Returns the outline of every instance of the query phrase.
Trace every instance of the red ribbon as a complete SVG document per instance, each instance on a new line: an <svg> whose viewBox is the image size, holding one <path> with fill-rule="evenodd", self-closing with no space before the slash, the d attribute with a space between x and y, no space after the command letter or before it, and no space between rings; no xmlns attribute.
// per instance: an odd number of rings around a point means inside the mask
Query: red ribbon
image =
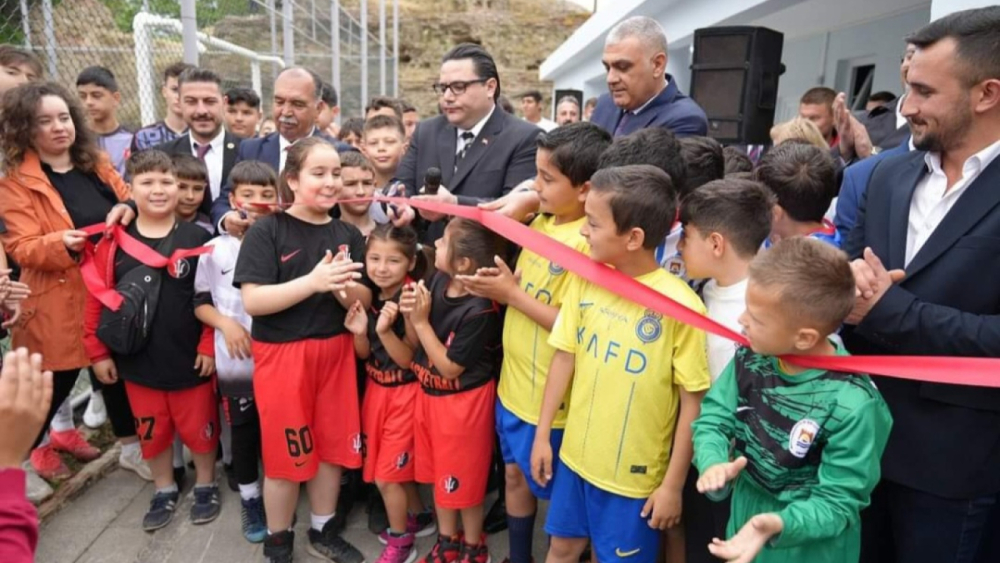
<svg viewBox="0 0 1000 563"><path fill-rule="evenodd" d="M114 311L118 310L122 302L122 296L113 288L113 258L116 247L121 248L124 252L150 268L159 269L165 268L172 277L177 277L177 264L181 260L212 252L212 247L206 246L187 249L177 249L167 258L130 235L119 224L111 228L113 246L110 250L108 268L104 275L99 272L95 260L95 245L88 240L85 247L81 266L81 274L88 291L106 307ZM89 236L104 233L107 229L104 224L96 224L80 229Z"/></svg>
<svg viewBox="0 0 1000 563"><path fill-rule="evenodd" d="M589 257L506 216L474 207L462 206L422 200L402 198L376 197L375 200L404 205L441 214L457 216L475 221L522 247L530 250L596 285L627 298L636 303L687 324L746 346L748 342L744 336L605 265L593 261ZM804 356L795 355L782 357L784 361L803 367L844 372L866 373L926 382L991 387L1000 387L1000 360L987 358L928 356Z"/></svg>

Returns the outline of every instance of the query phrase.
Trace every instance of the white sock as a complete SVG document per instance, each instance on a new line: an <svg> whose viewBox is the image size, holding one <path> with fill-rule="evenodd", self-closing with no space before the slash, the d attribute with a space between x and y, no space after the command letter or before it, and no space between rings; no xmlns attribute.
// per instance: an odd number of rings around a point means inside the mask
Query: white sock
<svg viewBox="0 0 1000 563"><path fill-rule="evenodd" d="M313 530L322 531L325 524L333 518L335 513L324 516L317 515L310 512L311 526Z"/></svg>
<svg viewBox="0 0 1000 563"><path fill-rule="evenodd" d="M239 484L239 491L241 499L246 501L261 497L261 488L259 482L255 482L247 485Z"/></svg>
<svg viewBox="0 0 1000 563"><path fill-rule="evenodd" d="M121 456L128 456L132 455L136 452L141 452L141 448L140 444L137 440L136 442L126 443L121 443Z"/></svg>
<svg viewBox="0 0 1000 563"><path fill-rule="evenodd" d="M67 398L57 410L50 425L50 431L55 432L62 432L74 429L75 427L73 420L72 406L69 398Z"/></svg>
<svg viewBox="0 0 1000 563"><path fill-rule="evenodd" d="M179 492L178 485L175 483L167 487L161 488L156 488L156 493L175 493Z"/></svg>

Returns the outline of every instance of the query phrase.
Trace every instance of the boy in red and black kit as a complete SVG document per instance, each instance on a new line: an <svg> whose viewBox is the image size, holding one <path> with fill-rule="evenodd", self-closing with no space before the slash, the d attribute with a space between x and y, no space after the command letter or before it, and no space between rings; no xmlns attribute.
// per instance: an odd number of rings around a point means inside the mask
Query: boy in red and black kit
<svg viewBox="0 0 1000 563"><path fill-rule="evenodd" d="M177 221L175 214L179 194L169 155L154 149L133 155L127 163L131 192L137 208L137 218L126 231L153 256L176 257L168 268L153 269L122 250L112 238L100 241L89 267L123 298L122 304L112 311L92 293L87 296L85 320L85 345L96 375L105 385L124 378L144 457L150 466L156 490L142 525L146 532L165 527L171 520L180 494L173 475L171 446L176 431L193 454L196 471L196 483L190 517L193 524L205 524L215 519L220 511L219 491L215 483L214 469L218 439L217 401L214 382L214 347L212 331L203 326L195 316L196 299L194 285L198 255L176 256L179 251L199 248L209 241L210 235L195 224Z"/></svg>

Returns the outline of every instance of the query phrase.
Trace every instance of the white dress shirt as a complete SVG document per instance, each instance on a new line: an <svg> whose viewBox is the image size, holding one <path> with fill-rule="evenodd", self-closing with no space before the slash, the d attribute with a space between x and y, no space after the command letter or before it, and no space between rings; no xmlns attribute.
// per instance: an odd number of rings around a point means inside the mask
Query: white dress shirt
<svg viewBox="0 0 1000 563"><path fill-rule="evenodd" d="M457 128L455 153L456 155L461 152L464 145L462 138L462 134L468 131L473 134L473 142L479 135L481 131L496 109L495 103L490 112L470 129L466 130L466 129ZM471 147L471 142L469 146Z"/></svg>
<svg viewBox="0 0 1000 563"><path fill-rule="evenodd" d="M210 148L204 156L204 162L208 171L210 195L213 202L221 193L223 170L225 129L222 127L216 137L209 142ZM197 157L197 142L192 135L190 136L192 156Z"/></svg>
<svg viewBox="0 0 1000 563"><path fill-rule="evenodd" d="M904 92L898 101L896 105L895 111L896 119L896 128L898 129L908 124L908 119L902 114L901 109L904 102L906 96L909 92Z"/></svg>
<svg viewBox="0 0 1000 563"><path fill-rule="evenodd" d="M925 162L930 172L919 181L914 191L910 205L904 267L909 264L967 188L996 158L1000 152L1000 141L997 141L967 159L963 165L962 177L948 189L948 180L941 166L940 153L926 152Z"/></svg>
<svg viewBox="0 0 1000 563"><path fill-rule="evenodd" d="M284 168L286 162L288 149L296 143L286 140L279 132L279 167L278 171L279 175ZM316 132L316 126L303 138L314 136Z"/></svg>
<svg viewBox="0 0 1000 563"><path fill-rule="evenodd" d="M656 99L669 85L669 80L664 79L663 87L660 89L650 98L643 104L641 106L630 112L633 115L638 115L650 105L654 99Z"/></svg>

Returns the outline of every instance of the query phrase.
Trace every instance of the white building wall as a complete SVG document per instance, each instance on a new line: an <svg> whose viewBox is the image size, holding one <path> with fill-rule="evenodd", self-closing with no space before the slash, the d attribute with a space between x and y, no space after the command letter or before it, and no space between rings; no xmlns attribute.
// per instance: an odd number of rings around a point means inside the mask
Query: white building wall
<svg viewBox="0 0 1000 563"><path fill-rule="evenodd" d="M903 39L906 35L927 24L930 19L930 7L926 6L915 10L822 34L785 42L782 59L787 69L779 80L777 122L791 118L797 113L798 100L805 91L814 86L826 86L842 92L850 87L850 68L852 64L875 64L875 75L871 91L888 90L900 95L902 88L899 75L900 60L905 46ZM825 62L823 54L824 42L827 46Z"/></svg>

